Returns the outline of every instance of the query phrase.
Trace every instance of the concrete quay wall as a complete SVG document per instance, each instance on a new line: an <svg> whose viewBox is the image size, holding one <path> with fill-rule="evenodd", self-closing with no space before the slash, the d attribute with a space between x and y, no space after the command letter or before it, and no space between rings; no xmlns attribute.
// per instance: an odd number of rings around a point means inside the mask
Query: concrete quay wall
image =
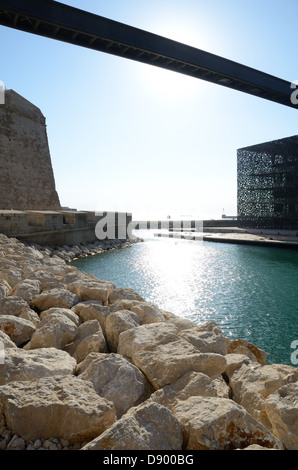
<svg viewBox="0 0 298 470"><path fill-rule="evenodd" d="M0 213L0 233L30 243L37 243L43 246L61 246L65 245L72 246L81 244L92 243L98 239L96 227L99 222L101 223L101 239L119 239L120 234L122 239L128 238L129 234L128 227L132 217L131 214L106 212L98 213L90 211L24 211L2 210ZM112 224L114 220L114 226L108 228L107 223Z"/></svg>
<svg viewBox="0 0 298 470"><path fill-rule="evenodd" d="M167 219L169 220L149 221L133 221L132 225L134 229L167 229L171 231L197 230L202 228L209 227L231 227L235 226L235 220L228 219L208 220L177 220Z"/></svg>

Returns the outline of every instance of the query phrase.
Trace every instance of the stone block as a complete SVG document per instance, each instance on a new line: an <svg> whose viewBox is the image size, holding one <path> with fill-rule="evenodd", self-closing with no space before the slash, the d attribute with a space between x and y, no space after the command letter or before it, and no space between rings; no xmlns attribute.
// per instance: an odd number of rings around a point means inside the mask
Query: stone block
<svg viewBox="0 0 298 470"><path fill-rule="evenodd" d="M37 227L46 231L57 230L61 230L63 227L63 215L61 212L41 211L28 211L28 222L29 226L34 227L35 231Z"/></svg>
<svg viewBox="0 0 298 470"><path fill-rule="evenodd" d="M4 211L0 211L0 233L7 234L14 234L23 233L28 231L28 217L26 212L20 211L6 210L2 210Z"/></svg>

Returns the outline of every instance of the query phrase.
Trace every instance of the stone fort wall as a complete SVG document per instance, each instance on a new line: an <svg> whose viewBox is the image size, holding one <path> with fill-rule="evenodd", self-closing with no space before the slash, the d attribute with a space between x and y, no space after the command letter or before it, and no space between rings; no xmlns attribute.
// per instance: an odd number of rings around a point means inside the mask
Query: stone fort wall
<svg viewBox="0 0 298 470"><path fill-rule="evenodd" d="M130 238L130 233L128 229L133 215L126 213L112 213L106 212L98 213L87 211L63 210L60 205L59 197L56 191L46 129L46 121L40 109L12 90L6 90L5 95L5 103L0 105L0 233L31 243L53 246L74 245L91 243L99 239L96 229L98 223L102 223L100 240Z"/></svg>
<svg viewBox="0 0 298 470"><path fill-rule="evenodd" d="M132 214L128 213L122 213L82 211L26 211L0 210L0 233L17 238L25 242L49 246L62 246L66 245L71 246L92 243L99 240L110 240L114 239L122 240L131 238L131 230ZM101 225L101 230L97 231L96 227L99 222Z"/></svg>
<svg viewBox="0 0 298 470"><path fill-rule="evenodd" d="M5 104L0 104L0 210L47 210L54 211L61 210L59 198L56 189L48 142L46 127L46 121L40 109L12 90L6 90L5 95Z"/></svg>

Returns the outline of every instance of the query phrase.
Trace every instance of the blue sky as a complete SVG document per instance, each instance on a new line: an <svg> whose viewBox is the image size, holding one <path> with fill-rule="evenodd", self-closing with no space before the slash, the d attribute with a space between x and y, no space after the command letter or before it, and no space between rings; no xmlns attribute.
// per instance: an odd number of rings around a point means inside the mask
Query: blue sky
<svg viewBox="0 0 298 470"><path fill-rule="evenodd" d="M6 28L0 26L1 52L0 79L8 89L13 89L40 108L47 120L47 129L54 173L61 204L83 210L131 211L135 218L149 219L159 217L189 215L198 218L221 218L222 211L234 215L237 211L237 148L297 134L297 111L286 107L202 81L135 62ZM180 41L290 81L298 80L298 65L296 48L298 7L298 0L69 0L64 3L158 34Z"/></svg>

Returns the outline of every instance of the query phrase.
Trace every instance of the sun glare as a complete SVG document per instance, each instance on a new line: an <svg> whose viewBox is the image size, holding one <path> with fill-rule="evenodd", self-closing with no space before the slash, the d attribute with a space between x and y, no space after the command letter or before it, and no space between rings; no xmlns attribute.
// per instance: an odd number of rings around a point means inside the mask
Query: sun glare
<svg viewBox="0 0 298 470"><path fill-rule="evenodd" d="M146 84L147 92L151 90L151 93L165 99L172 99L176 97L178 99L185 99L189 98L196 92L200 91L204 94L203 82L198 88L198 81L192 77L179 72L175 72L155 66L148 66L143 69L141 78L142 82ZM212 40L209 33L201 28L195 28L189 18L187 28L184 22L176 18L170 21L166 24L156 24L154 32L162 36L191 46L199 49L208 50L207 44L211 47Z"/></svg>
<svg viewBox="0 0 298 470"><path fill-rule="evenodd" d="M182 96L185 97L191 94L192 89L194 86L195 79L192 78L179 73L157 67L151 67L146 76L146 82L149 90L151 90L154 94L163 95L164 98L177 98Z"/></svg>

